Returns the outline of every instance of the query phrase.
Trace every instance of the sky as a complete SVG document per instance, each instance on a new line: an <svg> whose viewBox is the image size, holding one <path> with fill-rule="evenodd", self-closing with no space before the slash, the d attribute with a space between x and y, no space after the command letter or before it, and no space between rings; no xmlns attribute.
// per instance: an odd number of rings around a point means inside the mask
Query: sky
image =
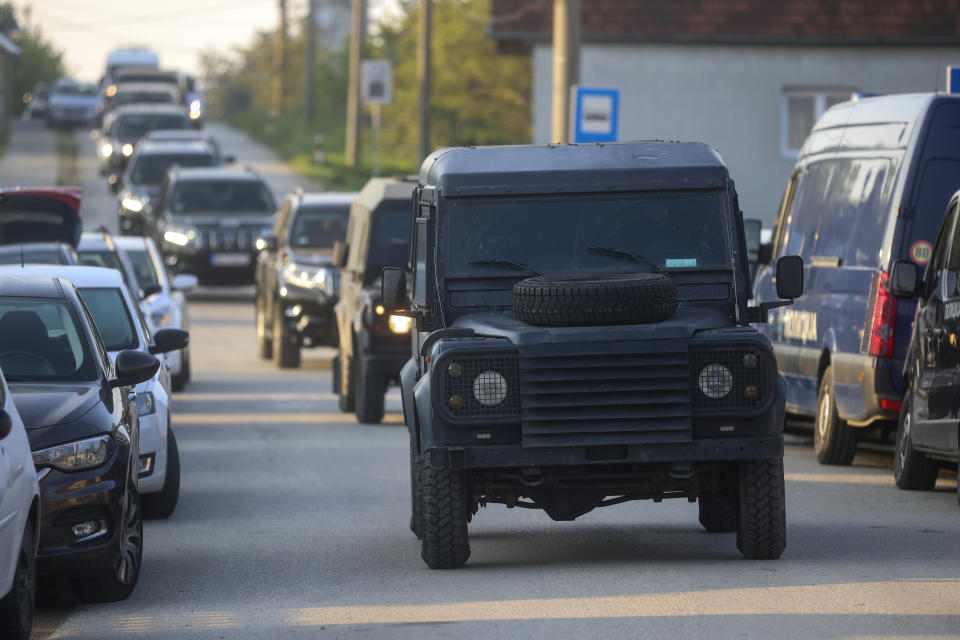
<svg viewBox="0 0 960 640"><path fill-rule="evenodd" d="M149 47L159 53L162 67L196 73L198 69L198 53L213 47L225 52L250 42L257 30L276 28L278 17L278 0L13 0L21 18L29 11L27 21L40 26L45 36L64 52L69 73L80 80L97 81L103 72L107 52L115 48L134 45ZM371 20L397 13L396 0L368 0ZM307 0L287 0L290 21L306 15Z"/></svg>

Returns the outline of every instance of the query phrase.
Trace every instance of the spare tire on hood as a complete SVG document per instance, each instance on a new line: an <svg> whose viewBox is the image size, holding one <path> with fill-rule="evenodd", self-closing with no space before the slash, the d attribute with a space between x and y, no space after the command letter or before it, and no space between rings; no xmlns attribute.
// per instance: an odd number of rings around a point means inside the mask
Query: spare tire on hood
<svg viewBox="0 0 960 640"><path fill-rule="evenodd" d="M565 326L610 325L653 323L665 320L673 315L678 305L676 286L670 277L662 273L577 273L533 277L522 280L513 287L513 309L518 318L527 323L540 326Z"/></svg>

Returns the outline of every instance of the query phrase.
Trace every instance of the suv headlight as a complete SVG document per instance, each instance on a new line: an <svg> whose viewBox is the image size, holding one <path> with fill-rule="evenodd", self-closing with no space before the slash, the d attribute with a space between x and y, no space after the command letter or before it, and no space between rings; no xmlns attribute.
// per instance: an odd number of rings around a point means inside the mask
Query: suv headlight
<svg viewBox="0 0 960 640"><path fill-rule="evenodd" d="M142 211L146 203L141 199L131 196L122 198L121 203L122 208L133 213L138 213Z"/></svg>
<svg viewBox="0 0 960 640"><path fill-rule="evenodd" d="M454 418L470 419L475 418L501 418L518 416L520 412L519 391L519 373L517 356L510 354L485 355L475 354L450 355L442 360L436 374L441 377L442 403L446 412Z"/></svg>
<svg viewBox="0 0 960 640"><path fill-rule="evenodd" d="M412 326L412 318L406 316L390 315L388 321L388 326L393 333L402 334L409 333Z"/></svg>
<svg viewBox="0 0 960 640"><path fill-rule="evenodd" d="M33 461L36 466L50 466L63 471L75 471L94 468L103 464L110 452L112 441L110 435L102 435L43 449L33 452Z"/></svg>
<svg viewBox="0 0 960 640"><path fill-rule="evenodd" d="M703 394L712 399L720 399L726 397L732 389L733 385L733 376L729 369L723 365L718 363L712 363L705 366L700 372L698 379L698 385Z"/></svg>
<svg viewBox="0 0 960 640"><path fill-rule="evenodd" d="M137 393L135 402L135 406L138 416L142 417L153 414L156 411L155 400L152 392L146 391Z"/></svg>
<svg viewBox="0 0 960 640"><path fill-rule="evenodd" d="M288 284L302 288L308 289L319 288L326 291L326 283L330 270L325 267L302 265L291 263L284 269L282 273L284 281Z"/></svg>
<svg viewBox="0 0 960 640"><path fill-rule="evenodd" d="M700 347L690 350L691 373L696 382L694 390L693 405L695 409L709 411L720 409L739 410L758 409L765 404L776 384L776 374L773 355L761 345L739 343L714 347Z"/></svg>
<svg viewBox="0 0 960 640"><path fill-rule="evenodd" d="M180 247L185 247L195 243L197 237L197 233L195 229L191 227L182 227L172 226L165 231L163 237L165 243Z"/></svg>
<svg viewBox="0 0 960 640"><path fill-rule="evenodd" d="M100 148L100 153L103 158L108 158L114 153L114 148L112 144L108 143L104 143Z"/></svg>

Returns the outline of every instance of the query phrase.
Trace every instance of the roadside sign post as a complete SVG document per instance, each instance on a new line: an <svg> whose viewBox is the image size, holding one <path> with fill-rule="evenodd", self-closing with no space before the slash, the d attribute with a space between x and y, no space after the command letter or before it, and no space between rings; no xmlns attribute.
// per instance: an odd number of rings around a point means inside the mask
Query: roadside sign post
<svg viewBox="0 0 960 640"><path fill-rule="evenodd" d="M380 162L381 106L392 102L392 68L390 62L385 60L365 60L362 64L362 98L364 103L371 105L373 129L374 158L373 167L373 176L380 176Z"/></svg>
<svg viewBox="0 0 960 640"><path fill-rule="evenodd" d="M572 90L573 113L572 124L572 141L576 143L589 143L614 142L618 140L619 130L620 90L611 88L597 88L574 86Z"/></svg>

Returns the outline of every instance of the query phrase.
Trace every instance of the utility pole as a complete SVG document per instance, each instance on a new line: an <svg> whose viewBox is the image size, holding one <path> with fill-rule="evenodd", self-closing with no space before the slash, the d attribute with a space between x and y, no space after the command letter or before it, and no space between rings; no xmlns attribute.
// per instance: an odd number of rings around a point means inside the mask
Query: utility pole
<svg viewBox="0 0 960 640"><path fill-rule="evenodd" d="M358 165L361 149L360 122L361 103L360 98L360 80L362 47L364 36L366 0L352 0L351 33L349 53L349 74L348 83L345 164L352 167Z"/></svg>
<svg viewBox="0 0 960 640"><path fill-rule="evenodd" d="M315 91L314 85L316 61L316 17L315 12L317 0L307 0L307 12L305 28L305 47L304 118L307 123L311 123L314 117Z"/></svg>
<svg viewBox="0 0 960 640"><path fill-rule="evenodd" d="M570 142L570 111L571 87L579 82L580 43L581 35L581 0L554 0L553 68L552 115L552 141L556 143Z"/></svg>
<svg viewBox="0 0 960 640"><path fill-rule="evenodd" d="M432 0L419 0L419 24L417 50L417 68L419 87L419 126L418 149L418 162L422 162L432 150L430 139L430 117L431 73L431 39L432 35L431 4Z"/></svg>
<svg viewBox="0 0 960 640"><path fill-rule="evenodd" d="M274 91L273 110L276 115L280 115L284 110L284 97L286 90L286 79L288 63L287 32L287 5L286 0L278 0L279 16L275 54L276 73Z"/></svg>

